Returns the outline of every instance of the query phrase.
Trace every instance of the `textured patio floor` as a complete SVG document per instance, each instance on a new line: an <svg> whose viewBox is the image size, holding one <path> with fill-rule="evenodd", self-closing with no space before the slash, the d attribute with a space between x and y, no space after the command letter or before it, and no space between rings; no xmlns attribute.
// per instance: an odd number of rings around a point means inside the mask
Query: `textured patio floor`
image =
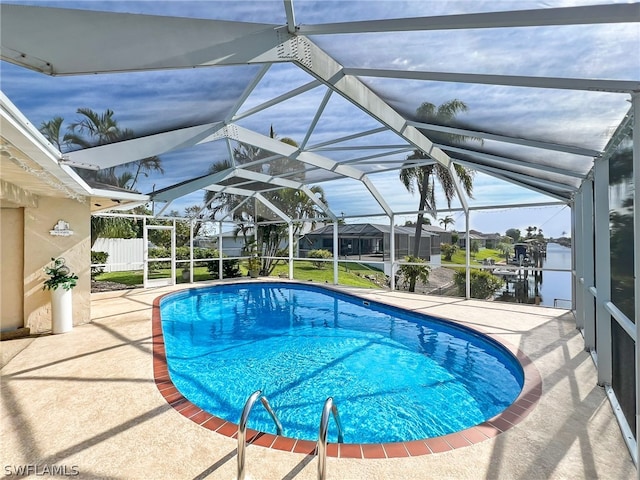
<svg viewBox="0 0 640 480"><path fill-rule="evenodd" d="M236 475L236 441L194 424L167 404L154 383L152 365L151 305L157 296L180 287L92 294L92 322L66 334L2 342L2 389L0 445L1 474L11 478L20 466L42 471L60 467L82 479L234 479ZM537 408L520 423L492 439L448 452L407 458L373 459L327 458L328 479L604 479L621 480L635 478L635 469L603 389L597 386L594 364L586 352L570 312L541 307L473 301L375 290L346 289L362 296L462 322L498 335L527 354L542 375L543 389ZM247 479L315 479L318 472L316 457L253 446L247 448Z"/></svg>

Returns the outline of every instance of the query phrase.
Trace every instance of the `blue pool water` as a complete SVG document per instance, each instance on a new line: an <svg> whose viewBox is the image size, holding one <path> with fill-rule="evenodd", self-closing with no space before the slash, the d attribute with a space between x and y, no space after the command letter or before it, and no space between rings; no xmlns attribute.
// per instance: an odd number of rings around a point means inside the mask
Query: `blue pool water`
<svg viewBox="0 0 640 480"><path fill-rule="evenodd" d="M507 350L489 338L446 321L371 302L320 287L283 283L240 283L184 291L164 297L161 302L161 314L168 368L173 383L186 398L207 412L237 424L246 399L259 388L266 395L284 427L284 436L316 441L322 408L327 397L332 396L339 409L347 443L380 443L429 438L461 430L483 422L504 410L517 398L524 383L521 365ZM259 403L254 406L248 427L275 434L273 422ZM330 421L329 441L336 442L335 425Z"/></svg>

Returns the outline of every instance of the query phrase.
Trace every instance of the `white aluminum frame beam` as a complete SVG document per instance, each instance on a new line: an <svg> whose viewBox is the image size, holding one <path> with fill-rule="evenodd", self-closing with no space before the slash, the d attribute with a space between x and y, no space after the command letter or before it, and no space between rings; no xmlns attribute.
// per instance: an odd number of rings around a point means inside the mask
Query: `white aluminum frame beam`
<svg viewBox="0 0 640 480"><path fill-rule="evenodd" d="M360 132L350 135L337 138L317 144L312 145L308 146L305 150L311 151L339 143L365 137L371 135L387 131L387 127L377 127L379 128L371 129L366 131Z"/></svg>
<svg viewBox="0 0 640 480"><path fill-rule="evenodd" d="M247 86L232 108L228 114L225 119L225 123L229 123L233 117L233 116L237 114L239 110L254 90L271 67L272 64L268 63L263 65L258 73Z"/></svg>
<svg viewBox="0 0 640 480"><path fill-rule="evenodd" d="M356 77L344 74L343 67L311 41L303 37L297 39L304 44L300 49L306 53L295 60L298 65L305 70L341 95L353 104L397 134L402 138L440 163L448 167L450 160L449 156L434 145L430 140L414 127L408 125L405 119L372 91Z"/></svg>
<svg viewBox="0 0 640 480"><path fill-rule="evenodd" d="M320 200L311 190L310 188L303 183L251 171L241 169L237 169L234 173L235 177L248 179L266 183L270 183L282 187L300 190L312 201L330 218L334 221L337 221L337 218L327 205Z"/></svg>
<svg viewBox="0 0 640 480"><path fill-rule="evenodd" d="M531 185L521 180L516 179L506 174L506 172L495 169L485 167L485 166L459 160L455 159L455 162L486 174L513 184L542 194L551 197L564 203L568 203L571 198L552 193L542 188Z"/></svg>
<svg viewBox="0 0 640 480"><path fill-rule="evenodd" d="M572 193L577 191L577 188L573 186L548 180L545 180L522 173L513 172L492 166L478 164L464 160L458 159L454 159L454 162L458 163L461 165L477 170L481 170L487 173L492 173L501 175L512 178L514 176L520 179L524 182L533 182L537 184L541 187L547 187Z"/></svg>
<svg viewBox="0 0 640 480"><path fill-rule="evenodd" d="M293 4L293 0L284 0L284 5L287 22L287 29L290 34L294 34L296 31L296 25L294 9Z"/></svg>
<svg viewBox="0 0 640 480"><path fill-rule="evenodd" d="M610 385L612 381L612 368L611 315L604 306L611 301L611 274L610 241L609 185L609 162L605 159L597 159L594 165L594 213L595 247L595 270L598 274L595 278L596 292L596 344L598 385L603 386Z"/></svg>
<svg viewBox="0 0 640 480"><path fill-rule="evenodd" d="M220 129L224 129L224 124L220 122L185 128L132 139L71 152L64 155L71 161L93 166L103 169L120 165L172 151L197 145L205 139L212 139ZM224 138L218 135L217 139Z"/></svg>
<svg viewBox="0 0 640 480"><path fill-rule="evenodd" d="M594 271L595 267L594 250L594 213L593 194L594 186L592 180L588 179L583 182L581 188L582 210L582 232L578 234L582 236L582 252L577 253L582 255L583 277L583 296L584 302L582 306L584 327L584 340L587 351L595 350L596 344L595 313L592 300L593 298L590 289L595 287L595 280Z"/></svg>
<svg viewBox="0 0 640 480"><path fill-rule="evenodd" d="M290 61L293 53L282 43L290 37L286 27L269 24L145 15L3 4L1 22L2 44L1 59L50 75L70 75L187 68L220 65L242 65L257 63Z"/></svg>
<svg viewBox="0 0 640 480"><path fill-rule="evenodd" d="M410 145L402 144L380 144L378 145L366 145L344 146L336 146L338 145L315 148L311 148L306 151L363 151L370 150L391 149L410 148Z"/></svg>
<svg viewBox="0 0 640 480"><path fill-rule="evenodd" d="M327 88L325 93L308 128L304 138L300 144L300 149L306 149L307 144L319 121L322 116L331 97L334 91L329 88Z"/></svg>
<svg viewBox="0 0 640 480"><path fill-rule="evenodd" d="M154 192L150 197L155 201L170 201L189 194L201 189L206 189L211 185L224 180L233 175L233 169L230 168L223 171L207 175L170 187Z"/></svg>
<svg viewBox="0 0 640 480"><path fill-rule="evenodd" d="M445 126L422 122L408 121L409 124L417 127L444 133L477 137L484 139L513 144L573 154L590 157L596 157L602 153L599 151L576 146L559 144L524 138L515 137L480 131Z"/></svg>
<svg viewBox="0 0 640 480"><path fill-rule="evenodd" d="M450 15L437 16L337 23L330 23L315 25L299 25L298 34L311 35L365 33L373 33L407 31L414 31L516 27L574 25L581 25L615 23L626 23L638 18L638 3L631 4L602 5L537 9L512 11Z"/></svg>
<svg viewBox="0 0 640 480"><path fill-rule="evenodd" d="M347 165L343 165L330 159L311 152L301 152L298 148L275 139L257 133L234 124L232 129L227 130L235 134L233 140L252 145L275 153L282 156L298 160L303 163L319 167L326 170L335 172L343 176L355 179L361 181L369 191L374 198L386 213L390 214L391 210L384 198L375 187L364 173Z"/></svg>
<svg viewBox="0 0 640 480"><path fill-rule="evenodd" d="M580 90L589 91L619 93L630 93L640 89L640 82L636 81L590 79L576 78L546 77L506 75L473 74L463 73L381 69L355 68L345 68L344 73L348 75L430 81L461 83L493 85L534 88Z"/></svg>
<svg viewBox="0 0 640 480"><path fill-rule="evenodd" d="M635 313L636 317L635 324L635 394L636 400L635 409L636 431L636 450L635 454L636 468L636 478L640 480L640 443L640 399L640 322L638 319L640 311L640 253L636 248L634 256L634 273L635 279L634 283ZM633 177L635 186L633 196L634 207L633 220L634 239L636 246L640 239L640 122L640 93L636 92L631 96L634 120L633 125Z"/></svg>
<svg viewBox="0 0 640 480"><path fill-rule="evenodd" d="M270 201L264 197L260 193L256 193L254 197L255 198L272 211L288 224L291 225L292 219L288 215L283 212L276 206ZM257 220L256 223L257 226Z"/></svg>
<svg viewBox="0 0 640 480"><path fill-rule="evenodd" d="M383 157L411 152L413 151L413 148L403 148L401 149L393 150L393 151L364 156L342 161L341 160L341 164L360 165L358 164L376 163L374 159L379 159ZM378 163L405 163L409 161L405 158L400 159L394 159L378 160ZM435 160L429 159L424 159L429 161L430 164L436 163ZM414 166L413 164L410 166Z"/></svg>
<svg viewBox="0 0 640 480"><path fill-rule="evenodd" d="M518 166L574 178L583 179L588 175L570 170L552 166L535 164L507 157L495 155L454 146L440 145L440 147L451 152L467 155L480 159L488 161L493 161L505 164L506 171L516 174L518 173L511 171L507 168L512 165Z"/></svg>
<svg viewBox="0 0 640 480"><path fill-rule="evenodd" d="M318 87L323 84L317 80L312 80L312 81L277 97L273 98L268 101L233 116L232 121L236 121L257 113L278 104Z"/></svg>
<svg viewBox="0 0 640 480"><path fill-rule="evenodd" d="M407 124L406 120L364 84L356 77L344 74L342 66L307 38L298 37L300 44L298 51L303 51L305 55L299 55L295 61L300 67L320 80L370 116L375 119L415 147L448 168L451 162L449 156L435 145L417 129ZM391 211L380 202L385 200L376 198L387 214L391 216ZM457 193L460 198L464 198L464 193L456 182Z"/></svg>

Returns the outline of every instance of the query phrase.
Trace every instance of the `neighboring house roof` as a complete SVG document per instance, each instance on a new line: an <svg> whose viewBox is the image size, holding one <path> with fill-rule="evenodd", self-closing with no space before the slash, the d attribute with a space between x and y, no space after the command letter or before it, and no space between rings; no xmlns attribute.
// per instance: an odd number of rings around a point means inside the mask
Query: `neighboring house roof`
<svg viewBox="0 0 640 480"><path fill-rule="evenodd" d="M500 234L496 233L492 233L490 234L483 234L482 236L487 239L499 239L503 237Z"/></svg>
<svg viewBox="0 0 640 480"><path fill-rule="evenodd" d="M451 233L451 231L447 231L444 229L438 226L434 225L423 225L422 228L425 231L437 233L439 234L444 233Z"/></svg>
<svg viewBox="0 0 640 480"><path fill-rule="evenodd" d="M476 234L474 234L470 232L469 234L469 238L472 240L486 240L486 238L480 235ZM460 240L464 241L466 237L466 234L462 233L460 233Z"/></svg>

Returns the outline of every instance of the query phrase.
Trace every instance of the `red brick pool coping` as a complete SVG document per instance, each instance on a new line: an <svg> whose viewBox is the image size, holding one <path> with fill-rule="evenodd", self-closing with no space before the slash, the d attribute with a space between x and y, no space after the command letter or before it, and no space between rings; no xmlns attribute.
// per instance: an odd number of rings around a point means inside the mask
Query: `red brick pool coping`
<svg viewBox="0 0 640 480"><path fill-rule="evenodd" d="M327 447L327 455L332 457L376 459L408 457L440 453L472 445L497 436L521 422L535 409L542 393L542 380L539 372L532 362L523 352L492 334L480 331L477 327L470 327L497 341L517 357L524 371L524 384L520 395L507 409L494 417L480 424L464 430L438 437L404 442L364 444L329 443ZM203 427L228 437L236 438L238 425L210 414L190 402L179 392L169 377L164 340L161 324L160 302L166 294L154 299L152 316L153 356L153 368L155 383L159 391L170 406L183 416ZM315 454L317 443L313 441L303 440L247 429L246 437L249 444L286 451L305 454Z"/></svg>

